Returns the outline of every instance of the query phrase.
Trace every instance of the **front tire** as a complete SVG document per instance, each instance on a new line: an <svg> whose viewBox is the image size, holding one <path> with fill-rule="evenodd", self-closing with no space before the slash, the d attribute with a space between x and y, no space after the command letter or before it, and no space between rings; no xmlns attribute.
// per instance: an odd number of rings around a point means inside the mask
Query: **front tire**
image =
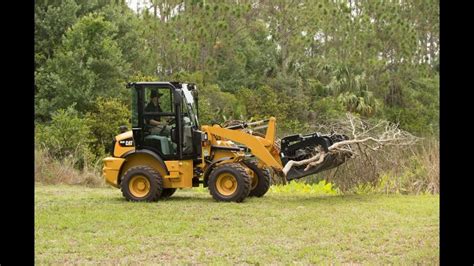
<svg viewBox="0 0 474 266"><path fill-rule="evenodd" d="M252 178L252 185L251 190L249 194L249 196L261 197L266 194L270 187L271 177L271 175L268 169L263 169L258 167L256 163L251 161L247 161L246 160L245 165L254 172L254 176Z"/></svg>
<svg viewBox="0 0 474 266"><path fill-rule="evenodd" d="M163 180L160 174L154 169L148 166L136 166L131 168L123 175L121 183L121 190L123 195L127 200L132 201L148 201L146 202L157 201L161 197L163 190Z"/></svg>
<svg viewBox="0 0 474 266"><path fill-rule="evenodd" d="M249 195L251 184L251 178L246 172L244 167L238 163L229 163L217 167L212 171L209 177L208 186L211 194L215 200L220 201L224 201L228 202L232 201L237 202L241 202Z"/></svg>

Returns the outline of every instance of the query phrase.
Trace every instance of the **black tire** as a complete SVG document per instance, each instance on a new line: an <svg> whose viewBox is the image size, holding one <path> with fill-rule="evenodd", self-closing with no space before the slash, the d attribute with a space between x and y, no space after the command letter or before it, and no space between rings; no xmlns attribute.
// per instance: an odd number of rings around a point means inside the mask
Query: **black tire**
<svg viewBox="0 0 474 266"><path fill-rule="evenodd" d="M270 187L271 181L271 175L269 170L267 169L258 168L257 164L255 162L251 161L247 161L246 160L245 165L257 174L257 184L255 188L250 190L249 196L261 197L266 194Z"/></svg>
<svg viewBox="0 0 474 266"><path fill-rule="evenodd" d="M164 188L162 194L161 193L161 198L168 198L172 196L176 191L178 189L174 188Z"/></svg>
<svg viewBox="0 0 474 266"><path fill-rule="evenodd" d="M232 201L237 202L241 202L249 195L251 184L251 177L247 173L244 167L238 163L229 163L217 167L213 169L209 176L208 185L210 193L216 201L224 201L228 202ZM219 192L217 181L219 177L224 174L228 174L234 177L236 182L236 188L234 192L229 195L225 195Z"/></svg>
<svg viewBox="0 0 474 266"><path fill-rule="evenodd" d="M154 169L148 166L136 166L131 168L123 175L121 183L121 190L123 195L127 200L132 201L148 201L146 202L157 201L161 197L163 190L163 180L160 174ZM149 183L149 190L147 194L141 197L137 197L131 192L129 184L132 179L137 176L141 176L147 179Z"/></svg>

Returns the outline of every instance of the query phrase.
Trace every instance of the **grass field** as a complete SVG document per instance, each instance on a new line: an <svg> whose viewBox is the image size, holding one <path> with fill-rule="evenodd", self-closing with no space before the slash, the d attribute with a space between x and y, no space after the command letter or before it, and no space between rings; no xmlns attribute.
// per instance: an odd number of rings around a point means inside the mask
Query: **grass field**
<svg viewBox="0 0 474 266"><path fill-rule="evenodd" d="M439 264L439 196L428 195L414 196L390 195L319 195L295 193L270 192L262 198L249 198L242 204L215 202L208 193L192 190L177 191L169 200L152 203L136 203L126 202L117 188L89 188L78 186L48 186L37 184L35 190L35 264L61 264L65 263L82 264L306 264L348 263L377 264L393 263L398 264Z"/></svg>

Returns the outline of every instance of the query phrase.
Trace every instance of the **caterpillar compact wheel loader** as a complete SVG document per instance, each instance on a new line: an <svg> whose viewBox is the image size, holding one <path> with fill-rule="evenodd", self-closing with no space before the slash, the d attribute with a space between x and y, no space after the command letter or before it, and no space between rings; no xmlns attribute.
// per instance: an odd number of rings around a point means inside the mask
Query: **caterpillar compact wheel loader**
<svg viewBox="0 0 474 266"><path fill-rule="evenodd" d="M270 169L279 173L289 160L299 160L308 158L316 145L320 145L325 151L334 142L344 140L341 135L321 135L317 133L302 135L293 135L281 139L281 148L276 143L276 119L272 117L267 120L257 122L252 124L266 124L266 134L259 136L244 131L250 124L245 123L224 127L217 125L200 125L198 115L198 92L195 85L176 82L134 82L127 85L132 91L131 118L132 130L121 127L122 133L114 137L111 156L104 159L103 174L107 183L121 189L123 196L129 201L154 201L169 197L179 188L197 187L201 184L209 189L210 193L215 200L240 202L249 196L261 197L269 190L271 180ZM304 166L291 168L285 178L290 180L306 176L338 166L344 162L328 156L327 161L316 168L304 171ZM159 107L153 108L151 104L156 104L157 98Z"/></svg>

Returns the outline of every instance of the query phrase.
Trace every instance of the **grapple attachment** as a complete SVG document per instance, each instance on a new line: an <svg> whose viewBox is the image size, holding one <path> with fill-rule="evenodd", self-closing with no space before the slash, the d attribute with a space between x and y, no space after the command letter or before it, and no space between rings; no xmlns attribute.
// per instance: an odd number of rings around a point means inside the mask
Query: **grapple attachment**
<svg viewBox="0 0 474 266"><path fill-rule="evenodd" d="M312 157L316 147L318 147L328 153L328 148L333 144L337 142L349 139L347 136L339 134L321 135L318 133L311 133L313 134L302 135L300 134L288 136L281 140L281 161L284 166L289 160L298 161L308 159ZM306 166L293 166L285 176L288 181L301 178L310 175L334 168L344 163L347 157L345 156L340 156L339 154L327 153L323 162L320 164L305 171Z"/></svg>

